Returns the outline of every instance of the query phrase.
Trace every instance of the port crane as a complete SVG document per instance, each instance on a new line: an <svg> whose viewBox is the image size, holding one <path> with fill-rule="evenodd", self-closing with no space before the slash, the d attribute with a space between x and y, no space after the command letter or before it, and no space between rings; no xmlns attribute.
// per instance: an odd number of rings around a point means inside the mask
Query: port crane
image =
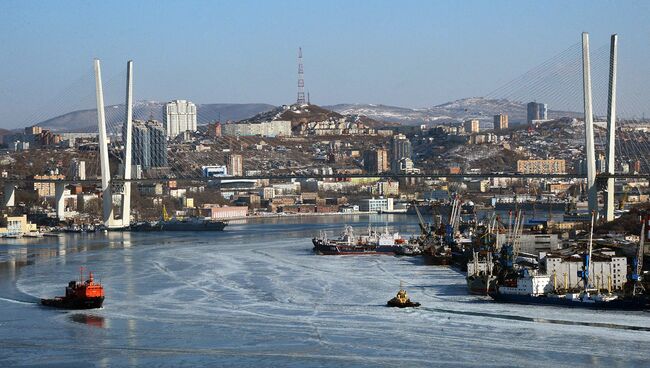
<svg viewBox="0 0 650 368"><path fill-rule="evenodd" d="M412 202L411 200L411 205L413 206L418 217L418 221L419 227L421 231L421 237L426 237L430 234L430 230L426 225L421 214L417 205L417 203L414 199Z"/></svg>
<svg viewBox="0 0 650 368"><path fill-rule="evenodd" d="M633 290L633 295L637 295L642 294L646 291L642 283L642 272L644 253L644 246L646 235L646 226L650 220L650 216L646 214L641 216L642 222L639 245L637 250L637 254L633 260L633 272L631 278L634 283Z"/></svg>

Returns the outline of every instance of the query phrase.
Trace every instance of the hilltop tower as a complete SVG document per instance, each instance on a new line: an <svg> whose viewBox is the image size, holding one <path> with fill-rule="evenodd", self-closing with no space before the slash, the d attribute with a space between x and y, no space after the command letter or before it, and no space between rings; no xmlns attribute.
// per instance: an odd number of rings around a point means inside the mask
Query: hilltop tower
<svg viewBox="0 0 650 368"><path fill-rule="evenodd" d="M298 86L297 99L296 103L299 105L303 105L305 104L304 81L304 76L302 56L302 49L303 48L299 47L298 60Z"/></svg>

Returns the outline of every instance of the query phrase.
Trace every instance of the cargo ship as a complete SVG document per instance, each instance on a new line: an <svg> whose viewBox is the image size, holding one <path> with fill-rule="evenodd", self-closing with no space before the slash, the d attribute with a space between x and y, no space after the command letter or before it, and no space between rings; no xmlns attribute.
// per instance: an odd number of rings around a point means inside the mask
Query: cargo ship
<svg viewBox="0 0 650 368"><path fill-rule="evenodd" d="M542 212L565 212L569 203L550 196L545 197L526 195L516 195L512 196L508 195L498 195L492 198L492 204L495 211L511 211L520 210L528 212L533 212L537 211Z"/></svg>
<svg viewBox="0 0 650 368"><path fill-rule="evenodd" d="M486 295L496 290L498 278L497 276L500 270L497 260L501 260L497 252L502 250L499 241L499 236L503 229L498 217L494 213L488 221L476 227L473 235L474 241L472 245L466 249L470 250L471 255L465 262L466 280L469 294ZM508 250L508 243L503 250ZM505 254L506 258L509 255Z"/></svg>
<svg viewBox="0 0 650 368"><path fill-rule="evenodd" d="M94 280L93 272L89 272L88 280L83 281L83 267L80 272L80 279L71 281L66 288L65 296L48 299L41 299L41 305L66 309L88 309L101 308L105 297L103 286Z"/></svg>
<svg viewBox="0 0 650 368"><path fill-rule="evenodd" d="M129 225L129 230L134 231L222 231L227 226L227 222L221 221L216 221L208 218L198 217L192 217L180 219L171 217L167 212L165 206L163 206L160 221L142 222Z"/></svg>
<svg viewBox="0 0 650 368"><path fill-rule="evenodd" d="M443 239L439 241L430 243L422 252L423 259L425 264L432 265L450 265L452 261L452 251L451 247L445 244Z"/></svg>
<svg viewBox="0 0 650 368"><path fill-rule="evenodd" d="M191 218L182 220L176 219L148 222L140 222L131 225L129 229L132 231L222 231L227 225L227 223L223 221L216 221L199 218Z"/></svg>
<svg viewBox="0 0 650 368"><path fill-rule="evenodd" d="M316 253L324 255L341 255L364 254L386 254L391 255L400 254L404 254L410 251L411 247L408 240L401 237L398 232L391 233L386 226L384 233L380 233L369 226L367 235L355 236L353 226L346 225L344 230L338 238L334 239L329 239L326 233L322 232L316 237L312 238L313 249Z"/></svg>
<svg viewBox="0 0 650 368"><path fill-rule="evenodd" d="M591 227L587 250L582 256L582 269L576 272L582 284L582 289L568 288L565 280L563 288L558 288L557 274L541 274L536 270L524 268L517 270L511 267L505 277L500 277L495 290L488 293L495 301L525 304L535 304L598 309L635 310L642 310L649 308L649 301L648 297L640 284L645 230L645 221L642 228L638 251L634 263L634 270L630 282L634 286L632 294L613 290L612 283L612 276L608 277L606 290L599 284L598 279L594 282L590 275L593 270L592 262L593 242L593 228L596 214L592 214ZM568 277L565 272L564 277Z"/></svg>
<svg viewBox="0 0 650 368"><path fill-rule="evenodd" d="M551 281L549 275L538 275L526 273L515 279L505 281L503 285L499 284L494 291L488 293L495 301L523 304L536 304L597 309L640 310L648 308L648 299L644 295L626 296L610 292L603 293L599 290L591 288L578 292L557 293L550 287Z"/></svg>
<svg viewBox="0 0 650 368"><path fill-rule="evenodd" d="M486 295L496 290L497 278L493 271L494 265L491 252L477 252L473 252L473 257L472 261L467 263L467 273L466 280L469 294Z"/></svg>
<svg viewBox="0 0 650 368"><path fill-rule="evenodd" d="M412 203L407 207L406 212L407 215L417 215L418 211L421 215L428 216L440 216L444 218L449 217L453 209L453 202L446 202L430 201L426 202ZM473 215L475 212L475 203L468 201L461 204L460 209L460 215Z"/></svg>

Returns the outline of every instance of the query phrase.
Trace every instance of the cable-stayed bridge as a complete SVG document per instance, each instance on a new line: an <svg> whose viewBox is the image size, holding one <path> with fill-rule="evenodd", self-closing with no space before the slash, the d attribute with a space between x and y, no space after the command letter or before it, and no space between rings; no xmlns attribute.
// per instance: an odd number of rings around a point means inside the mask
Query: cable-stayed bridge
<svg viewBox="0 0 650 368"><path fill-rule="evenodd" d="M639 127L639 120L644 120L643 110L647 105L636 91L625 91L623 103L617 103L617 37L613 36L610 44L590 52L588 35L584 34L582 41L575 44L516 79L487 94L489 98L517 101L543 101L557 109L583 112L585 134L579 148L586 160L586 174L529 174L510 172L489 172L458 174L434 171L403 173L333 173L322 170L325 165L316 163L307 152L309 142L297 137L287 137L281 140L270 137L229 136L216 139L203 139L205 135L189 132L171 140L162 136L155 137L160 141L150 143L166 146L166 166L133 173L133 162L143 162L143 150L132 148L133 120L146 121L155 113L133 103L133 63L129 62L125 76L121 73L103 83L100 63L96 59L94 67L95 91L84 95L74 102L80 104L92 97L96 102L96 116L97 138L80 157L87 162L86 179L67 177L56 180L56 203L60 208L65 185L70 183L91 184L100 183L104 201L104 220L107 226L118 227L126 225L115 220L112 205L112 196L117 193L122 197L121 218L129 218L131 183L148 183L169 180L196 182L227 180L253 180L257 179L284 180L305 178L336 179L371 177L400 178L434 178L471 179L500 177L527 178L587 179L590 209L597 209L597 190L607 188L606 216L609 220L613 215L613 187L615 179L650 179L650 164L646 156L650 150L648 136ZM231 154L253 150L256 154L247 156L245 172L223 178L205 177L203 167L225 164ZM16 184L53 181L25 176L14 176L1 179L5 182L5 205L13 205ZM127 79L125 104L105 107L104 96L124 96L124 79ZM616 160L623 161L638 161L639 170L630 173L617 170ZM597 176L595 165L597 151L606 152L607 168ZM213 118L199 112L197 119L200 127L214 122ZM60 156L49 159L63 161L71 159L66 152L56 152ZM88 81L83 79L73 84L72 91ZM62 94L64 100L75 94L67 91ZM45 116L41 113L33 118L41 122ZM600 120L606 123L602 128L594 124ZM272 147L285 149L266 149L261 141ZM283 146L288 141L293 145L288 148Z"/></svg>

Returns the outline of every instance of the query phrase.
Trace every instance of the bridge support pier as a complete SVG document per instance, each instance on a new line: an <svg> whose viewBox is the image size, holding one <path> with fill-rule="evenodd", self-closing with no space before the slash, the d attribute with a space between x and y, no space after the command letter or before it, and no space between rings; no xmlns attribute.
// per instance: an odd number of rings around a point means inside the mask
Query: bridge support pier
<svg viewBox="0 0 650 368"><path fill-rule="evenodd" d="M65 220L65 203L64 199L65 183L61 182L55 182L55 194L56 210L57 218L62 221Z"/></svg>
<svg viewBox="0 0 650 368"><path fill-rule="evenodd" d="M610 52L609 89L608 98L607 128L608 132L607 151L607 173L611 175L615 174L615 134L616 126L615 122L616 118L616 94L617 72L617 34L611 35ZM615 178L607 178L607 189L605 203L605 215L606 221L614 221Z"/></svg>
<svg viewBox="0 0 650 368"><path fill-rule="evenodd" d="M13 184L9 183L5 183L4 186L4 208L16 206L15 205L15 198L16 186Z"/></svg>
<svg viewBox="0 0 650 368"><path fill-rule="evenodd" d="M595 211L598 215L598 195L596 183L595 150L593 120L592 97L591 84L590 65L589 42L589 34L583 31L582 36L582 50L583 72L583 86L584 108L585 134L585 153L587 164L587 181L588 203L589 211L593 213Z"/></svg>

